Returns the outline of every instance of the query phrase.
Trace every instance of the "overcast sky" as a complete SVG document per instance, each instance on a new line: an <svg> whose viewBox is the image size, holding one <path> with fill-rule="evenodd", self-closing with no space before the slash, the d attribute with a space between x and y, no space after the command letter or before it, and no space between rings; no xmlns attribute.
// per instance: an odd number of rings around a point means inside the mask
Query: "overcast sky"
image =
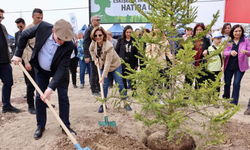
<svg viewBox="0 0 250 150"><path fill-rule="evenodd" d="M88 2L90 0L1 0L1 4L0 8L4 9L6 13L4 14L5 18L2 22L6 27L9 34L13 35L18 30L14 21L19 17L21 17L25 20L27 25L32 23L32 11L35 7L44 10L44 19L42 20L49 22L53 24L60 19L64 19L69 21L69 13L73 13L77 16L78 28L79 30L84 24L88 24L89 17ZM215 28L221 27L223 25L224 5L224 1L218 1L216 2L198 2L194 5L198 6L198 16L195 22L203 22L206 24L210 23L213 15L220 9L220 17L216 24L215 23ZM80 9L57 10L51 11L47 11L53 9L64 9L66 8L82 8ZM107 25L102 25L106 30L110 28L113 24L105 24ZM144 26L146 24L130 24L135 28L140 26ZM205 0L208 1L210 0Z"/></svg>

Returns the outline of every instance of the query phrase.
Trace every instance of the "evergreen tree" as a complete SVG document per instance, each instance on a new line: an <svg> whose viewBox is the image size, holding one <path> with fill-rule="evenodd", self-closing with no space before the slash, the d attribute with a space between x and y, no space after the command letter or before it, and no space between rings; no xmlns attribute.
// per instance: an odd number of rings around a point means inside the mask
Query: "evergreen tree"
<svg viewBox="0 0 250 150"><path fill-rule="evenodd" d="M197 15L197 7L190 5L196 1L194 0L143 0L152 8L151 12L145 13L137 6L135 0L129 1L134 4L136 8L147 20L153 24L154 28L160 30L157 32L153 31L148 35L146 34L140 38L136 38L136 42L134 43L137 47L142 57L136 56L144 61L145 68L138 71L131 69L127 63L126 65L128 70L132 72L129 76L123 77L129 79L134 86L136 90L129 94L137 95L132 100L132 102L141 105L141 110L135 113L135 118L141 121L148 127L149 127L155 124L160 124L165 126L168 133L168 139L170 140L175 136L177 132L186 133L193 135L197 135L207 140L207 144L217 144L222 142L225 137L219 130L220 126L228 121L236 112L240 108L237 106L231 105L228 100L219 97L216 88L223 85L220 80L223 73L219 74L215 82L208 80L201 84L200 85L199 89L195 89L184 81L184 76L189 76L190 79L195 79L200 78L200 74L205 75L204 68L206 68L207 63L201 64L197 67L193 66L195 53L197 52L193 50L194 42L204 36L211 28L219 17L219 11L213 16L214 18L204 32L197 35L193 38L190 38L184 42L181 37L176 37L178 28L184 27L188 24L193 23ZM145 54L143 43L158 45L163 53L168 49L173 49L172 57L173 55L172 62L168 64L168 70L163 69L162 62L157 61L157 57L150 57ZM186 124L191 121L195 122L203 127L203 131L207 131L205 136L202 132L196 132L192 127ZM209 109L215 105L219 105L223 106L223 111L216 113L211 112ZM222 45L215 53L204 58L209 62L211 57L220 53L225 48ZM165 40L172 42L167 46L163 45ZM178 41L180 47L176 48L173 43ZM200 116L205 120L195 120L196 116ZM165 77L159 71L164 70ZM178 51L176 57L174 51ZM183 134L179 134L181 139ZM135 19L133 16L131 20Z"/></svg>

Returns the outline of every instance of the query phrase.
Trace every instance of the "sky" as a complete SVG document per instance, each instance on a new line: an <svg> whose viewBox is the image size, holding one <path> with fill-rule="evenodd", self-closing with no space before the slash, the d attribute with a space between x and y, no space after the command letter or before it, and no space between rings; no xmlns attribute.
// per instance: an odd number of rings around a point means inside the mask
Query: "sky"
<svg viewBox="0 0 250 150"><path fill-rule="evenodd" d="M0 8L5 10L5 15L4 13L5 19L1 22L7 29L8 33L14 36L14 33L18 31L15 22L16 18L22 17L25 21L27 26L32 23L32 10L35 8L39 8L43 10L44 17L44 21L54 24L57 20L62 19L66 19L64 20L70 21L69 13L74 13L77 19L78 29L80 29L84 24L88 25L89 19L89 11L88 6L89 0L1 0L1 4ZM195 22L204 22L205 24L209 24L213 18L213 14L220 10L220 16L218 20L213 28L218 28L223 26L224 5L224 1L220 1L220 0L212 2L207 2L210 0L206 0L206 2L199 2L195 3L194 6L198 6L198 15ZM102 24L105 30L108 30L113 24ZM131 24L134 29L146 24ZM122 24L125 26L126 24ZM71 8L73 9L66 9Z"/></svg>

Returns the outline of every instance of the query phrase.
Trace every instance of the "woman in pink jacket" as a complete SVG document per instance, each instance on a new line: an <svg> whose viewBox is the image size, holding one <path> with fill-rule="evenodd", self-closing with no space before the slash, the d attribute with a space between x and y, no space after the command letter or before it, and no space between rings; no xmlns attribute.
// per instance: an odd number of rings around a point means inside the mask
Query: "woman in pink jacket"
<svg viewBox="0 0 250 150"><path fill-rule="evenodd" d="M249 67L247 57L250 57L250 44L248 39L244 37L244 30L242 26L237 24L238 25L234 25L230 33L231 40L229 42L224 52L225 59L225 63L224 80L225 78L224 92L223 97L226 98L230 98L230 89L232 77L234 76L233 91L232 96L233 100L230 102L233 104L238 105L238 103L240 87L241 80L245 72Z"/></svg>

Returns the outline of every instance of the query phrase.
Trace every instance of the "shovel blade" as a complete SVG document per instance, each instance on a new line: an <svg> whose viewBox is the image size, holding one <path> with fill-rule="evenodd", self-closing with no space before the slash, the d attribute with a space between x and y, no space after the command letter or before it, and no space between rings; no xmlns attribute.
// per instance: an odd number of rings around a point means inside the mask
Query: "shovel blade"
<svg viewBox="0 0 250 150"><path fill-rule="evenodd" d="M109 123L108 118L106 115L104 118L105 122L98 121L100 127L101 126L110 126L117 127L116 122L114 121L110 121Z"/></svg>
<svg viewBox="0 0 250 150"><path fill-rule="evenodd" d="M108 122L104 122L98 121L99 126L110 126L117 127L116 122L114 121Z"/></svg>

